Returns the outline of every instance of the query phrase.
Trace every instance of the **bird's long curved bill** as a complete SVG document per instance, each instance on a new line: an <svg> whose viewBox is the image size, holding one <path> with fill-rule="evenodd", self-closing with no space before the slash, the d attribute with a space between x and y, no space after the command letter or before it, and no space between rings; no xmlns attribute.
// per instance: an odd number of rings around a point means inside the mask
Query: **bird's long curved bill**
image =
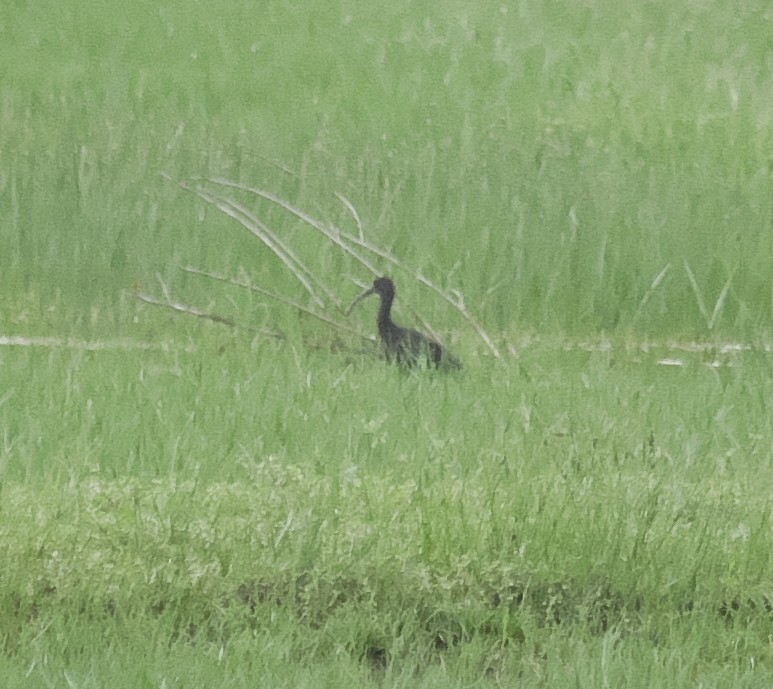
<svg viewBox="0 0 773 689"><path fill-rule="evenodd" d="M352 303L346 311L347 317L357 305L366 298L371 295L376 294L375 288L369 288L359 295Z"/></svg>

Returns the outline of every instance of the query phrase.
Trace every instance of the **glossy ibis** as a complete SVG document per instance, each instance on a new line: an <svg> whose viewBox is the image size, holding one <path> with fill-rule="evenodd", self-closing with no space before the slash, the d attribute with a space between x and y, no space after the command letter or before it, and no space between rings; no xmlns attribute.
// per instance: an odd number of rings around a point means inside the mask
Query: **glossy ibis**
<svg viewBox="0 0 773 689"><path fill-rule="evenodd" d="M395 285L389 277L379 277L374 280L373 286L359 295L348 309L347 314L364 299L374 294L380 297L380 305L377 318L378 331L387 360L407 368L424 365L445 369L461 369L461 363L437 342L415 330L402 327L394 323L391 317L391 309L395 294Z"/></svg>

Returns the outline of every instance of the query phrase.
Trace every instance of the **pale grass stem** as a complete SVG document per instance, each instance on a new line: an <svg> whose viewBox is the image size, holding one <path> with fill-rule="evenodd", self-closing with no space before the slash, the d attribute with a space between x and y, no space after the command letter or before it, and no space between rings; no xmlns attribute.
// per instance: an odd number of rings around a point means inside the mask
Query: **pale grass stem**
<svg viewBox="0 0 773 689"><path fill-rule="evenodd" d="M637 322L643 310L659 285L661 284L668 274L671 268L671 264L669 262L658 274L654 279L646 292L640 302L633 317L633 322Z"/></svg>
<svg viewBox="0 0 773 689"><path fill-rule="evenodd" d="M180 183L182 187L216 208L238 222L266 245L285 265L304 287L319 307L324 308L325 304L315 291L311 284L309 278L314 279L311 272L295 254L280 240L276 237L272 231L259 220L248 210L233 200L214 195L200 188L194 188L184 183ZM333 295L325 288L329 296Z"/></svg>
<svg viewBox="0 0 773 689"><path fill-rule="evenodd" d="M181 313L232 327L239 328L258 333L277 339L282 339L285 337L280 333L263 329L257 329L253 327L240 324L233 320L214 313L208 312L176 300L171 295L169 287L159 278L164 296L164 300L160 300L152 296L138 290L134 290L134 296L139 300L147 304L166 308Z"/></svg>
<svg viewBox="0 0 773 689"><path fill-rule="evenodd" d="M372 339L356 330L325 315L315 312L299 303L285 297L274 292L267 290L248 281L229 277L224 275L204 270L191 266L186 266L183 270L188 273L205 277L217 281L244 288L267 297L291 307L302 313L313 317L327 324L339 329L369 340Z"/></svg>
<svg viewBox="0 0 773 689"><path fill-rule="evenodd" d="M696 303L709 331L713 330L721 313L734 277L734 273L729 276L722 289L715 303L710 315L694 274L685 258L684 263L685 269L696 299Z"/></svg>

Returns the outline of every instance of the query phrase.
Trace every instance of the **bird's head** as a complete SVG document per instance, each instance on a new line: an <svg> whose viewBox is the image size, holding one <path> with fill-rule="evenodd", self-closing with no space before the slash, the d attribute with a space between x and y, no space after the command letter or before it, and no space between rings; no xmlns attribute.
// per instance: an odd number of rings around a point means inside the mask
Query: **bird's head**
<svg viewBox="0 0 773 689"><path fill-rule="evenodd" d="M378 277L373 281L373 286L362 293L356 298L347 311L347 315L362 301L369 296L377 294L385 301L390 301L394 298L395 288L393 281L387 277Z"/></svg>

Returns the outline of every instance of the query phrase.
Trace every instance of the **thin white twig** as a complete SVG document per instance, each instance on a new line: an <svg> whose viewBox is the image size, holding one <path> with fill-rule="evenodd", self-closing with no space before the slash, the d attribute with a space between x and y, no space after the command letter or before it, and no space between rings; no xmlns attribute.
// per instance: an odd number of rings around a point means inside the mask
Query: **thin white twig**
<svg viewBox="0 0 773 689"><path fill-rule="evenodd" d="M652 282L646 293L645 293L638 306L632 320L636 322L644 308L654 293L657 288L666 277L671 268L671 263L668 263L657 275Z"/></svg>
<svg viewBox="0 0 773 689"><path fill-rule="evenodd" d="M277 339L285 339L283 334L276 332L242 325L231 319L212 313L201 310L197 308L172 299L171 297L165 297L164 301L158 299L145 293L136 290L133 295L139 300L150 305L158 306L170 309L179 313L190 315L232 327L239 328L258 333Z"/></svg>
<svg viewBox="0 0 773 689"><path fill-rule="evenodd" d="M711 319L711 318L705 305L704 300L696 279L686 259L684 259L684 265L694 293L699 310L705 321L708 327Z"/></svg>
<svg viewBox="0 0 773 689"><path fill-rule="evenodd" d="M722 310L724 303L729 292L734 275L734 273L729 276L715 304L714 309L709 324L709 330L713 329Z"/></svg>
<svg viewBox="0 0 773 689"><path fill-rule="evenodd" d="M363 227L360 216L355 208L351 202L342 194L338 192L335 192L336 197L342 202L349 211L353 217L358 228L360 241L364 241L364 234Z"/></svg>

